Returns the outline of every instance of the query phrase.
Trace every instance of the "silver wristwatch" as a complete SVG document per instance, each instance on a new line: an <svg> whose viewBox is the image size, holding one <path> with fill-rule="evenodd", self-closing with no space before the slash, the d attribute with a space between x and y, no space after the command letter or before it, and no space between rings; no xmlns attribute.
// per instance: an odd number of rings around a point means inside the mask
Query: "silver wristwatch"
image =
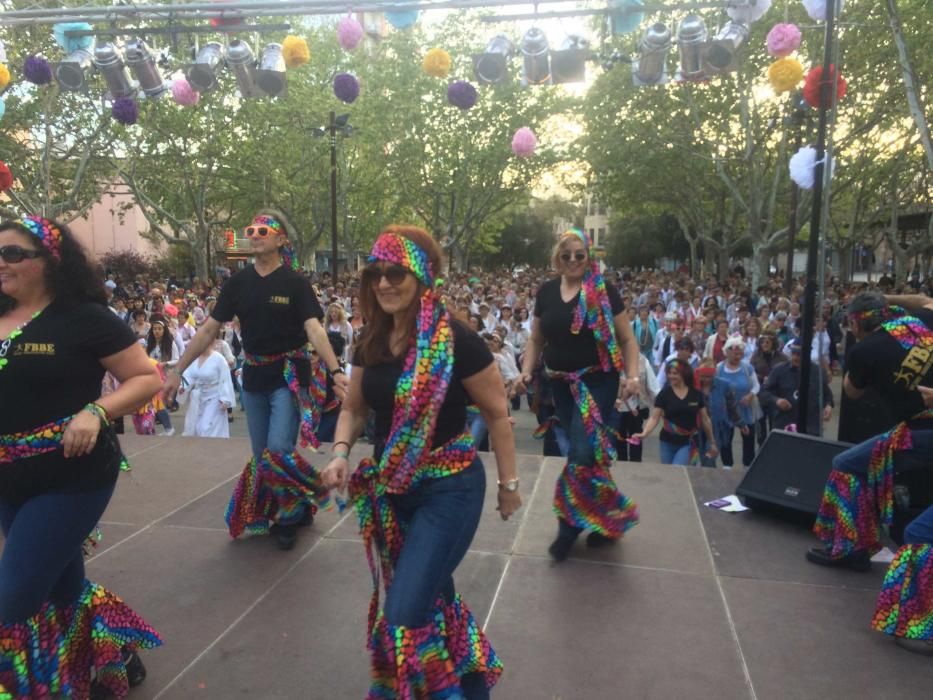
<svg viewBox="0 0 933 700"><path fill-rule="evenodd" d="M499 489L500 488L510 492L514 492L518 490L519 484L519 478L515 478L509 480L505 482L498 482Z"/></svg>

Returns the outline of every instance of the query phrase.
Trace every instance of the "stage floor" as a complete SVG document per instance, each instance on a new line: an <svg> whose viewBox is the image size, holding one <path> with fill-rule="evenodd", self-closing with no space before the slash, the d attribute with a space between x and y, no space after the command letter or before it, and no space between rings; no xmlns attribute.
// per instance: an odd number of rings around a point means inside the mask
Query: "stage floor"
<svg viewBox="0 0 933 700"><path fill-rule="evenodd" d="M728 514L703 507L702 502L732 493L743 472L622 463L613 469L622 489L639 503L642 522L615 548L588 551L581 537L569 561L554 566L545 552L557 528L550 504L561 461L521 454L519 463L525 507L507 524L495 512L495 489L489 489L481 526L455 580L506 666L493 697L503 699L771 699L929 698L933 687L933 662L903 651L868 627L885 566L865 574L821 569L804 561L804 551L815 542L806 529L752 513ZM320 514L292 552L280 552L268 536L231 542L221 519L232 487L248 455L248 441L125 436L123 443L134 469L124 474L102 524L104 539L89 562L89 576L118 593L164 635L165 647L144 654L149 676L130 698L363 699L369 679L364 627L371 582L352 512ZM487 473L494 484L494 457L486 455Z"/></svg>

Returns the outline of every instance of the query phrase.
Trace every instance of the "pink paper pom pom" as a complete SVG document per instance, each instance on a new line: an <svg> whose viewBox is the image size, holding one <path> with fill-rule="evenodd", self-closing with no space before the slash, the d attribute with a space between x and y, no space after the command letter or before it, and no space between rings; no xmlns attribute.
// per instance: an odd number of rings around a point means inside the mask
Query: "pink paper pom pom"
<svg viewBox="0 0 933 700"><path fill-rule="evenodd" d="M787 23L777 23L769 32L766 39L768 53L773 56L780 57L785 57L798 49L801 42L801 31L796 25Z"/></svg>
<svg viewBox="0 0 933 700"><path fill-rule="evenodd" d="M185 106L193 106L198 103L200 96L199 92L195 91L185 77L179 74L174 77L171 88L173 98L178 105Z"/></svg>
<svg viewBox="0 0 933 700"><path fill-rule="evenodd" d="M527 127L522 127L515 132L512 142L512 151L516 156L523 157L528 157L534 154L537 144L537 138L533 131Z"/></svg>
<svg viewBox="0 0 933 700"><path fill-rule="evenodd" d="M339 21L337 27L337 36L339 44L346 50L351 51L355 49L363 38L364 32L363 28L359 22L353 17L348 15Z"/></svg>

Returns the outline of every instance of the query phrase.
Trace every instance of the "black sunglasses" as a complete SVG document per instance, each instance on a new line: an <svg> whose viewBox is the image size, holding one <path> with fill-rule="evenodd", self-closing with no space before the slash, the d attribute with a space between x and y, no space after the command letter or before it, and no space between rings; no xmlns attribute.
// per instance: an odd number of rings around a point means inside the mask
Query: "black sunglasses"
<svg viewBox="0 0 933 700"><path fill-rule="evenodd" d="M569 262L573 258L577 262L581 262L586 259L587 256L585 252L581 251L578 251L572 255L568 252L562 253L560 257L563 262Z"/></svg>
<svg viewBox="0 0 933 700"><path fill-rule="evenodd" d="M27 249L16 245L0 246L0 257L5 263L12 264L19 263L26 259L33 259L38 257L42 254L39 250Z"/></svg>
<svg viewBox="0 0 933 700"><path fill-rule="evenodd" d="M400 265L393 265L383 268L373 266L365 268L362 273L362 280L364 284L374 285L380 283L383 276L391 286L398 286L404 282L405 278L409 273L408 269Z"/></svg>

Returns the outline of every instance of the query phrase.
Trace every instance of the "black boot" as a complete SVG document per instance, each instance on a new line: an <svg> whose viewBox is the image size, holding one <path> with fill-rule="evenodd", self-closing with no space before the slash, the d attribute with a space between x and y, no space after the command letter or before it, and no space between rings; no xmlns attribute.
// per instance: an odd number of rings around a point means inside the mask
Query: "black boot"
<svg viewBox="0 0 933 700"><path fill-rule="evenodd" d="M871 562L869 553L864 550L857 550L846 556L834 558L829 548L811 548L806 554L807 560L815 564L828 567L847 568L860 572L865 572L871 569Z"/></svg>
<svg viewBox="0 0 933 700"><path fill-rule="evenodd" d="M557 537L548 549L550 555L555 562L561 562L567 559L577 537L582 530L572 526L562 519L558 519L559 528Z"/></svg>
<svg viewBox="0 0 933 700"><path fill-rule="evenodd" d="M595 548L602 547L616 543L618 540L606 536L596 532L590 532L586 539L586 544L588 547Z"/></svg>
<svg viewBox="0 0 933 700"><path fill-rule="evenodd" d="M301 518L297 524L300 527L309 527L313 524L314 518L312 511L309 505L304 512Z"/></svg>
<svg viewBox="0 0 933 700"><path fill-rule="evenodd" d="M124 663L126 670L129 687L136 687L142 684L146 677L146 671L145 667L137 653L124 649L122 653ZM91 684L90 693L90 700L109 700L114 697L108 688L95 679Z"/></svg>
<svg viewBox="0 0 933 700"><path fill-rule="evenodd" d="M276 539L279 549L285 551L293 549L297 540L297 525L282 525L274 522L270 527L270 532Z"/></svg>

